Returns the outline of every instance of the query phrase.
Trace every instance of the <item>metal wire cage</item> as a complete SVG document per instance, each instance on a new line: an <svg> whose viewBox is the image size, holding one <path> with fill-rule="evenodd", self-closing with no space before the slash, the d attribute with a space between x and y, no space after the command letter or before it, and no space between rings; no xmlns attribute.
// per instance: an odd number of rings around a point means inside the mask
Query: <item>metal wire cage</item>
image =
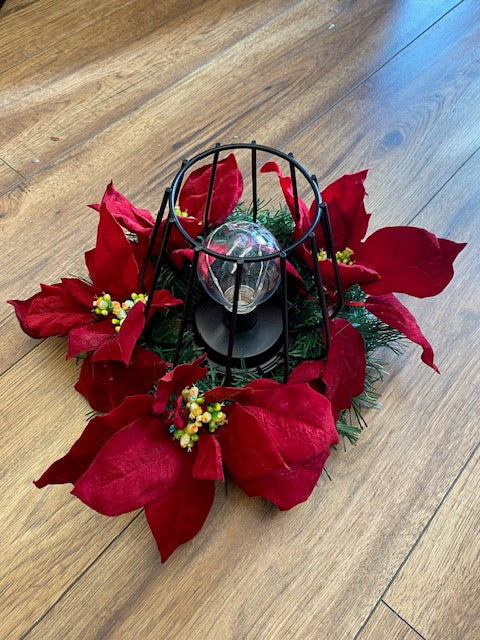
<svg viewBox="0 0 480 640"><path fill-rule="evenodd" d="M167 211L160 252L156 260L152 287L149 294L145 313L148 314L160 274L168 259L168 247L172 229L176 228L193 252L173 363L177 365L186 327L192 327L198 343L205 349L210 360L225 373L224 384L230 384L233 369L252 368L259 377L268 372L279 359L283 360L283 381L287 382L289 374L289 348L292 329L292 312L294 305L288 301L287 259L303 245L310 255L313 272L313 285L301 294L303 299L309 297L317 300L321 313L321 326L323 338L322 358L327 356L330 343L328 319L338 314L343 305L343 299L328 213L326 204L322 202L316 176L311 174L290 154L252 142L251 143L219 144L196 155L189 160L184 160L170 187L166 189L157 217L141 273L142 280ZM300 219L299 185L302 192L309 191L315 205L311 210L311 223L304 233L288 246L271 251L266 255L233 255L213 249L208 241L210 229L209 216L216 183L218 161L223 153L239 151L249 154L250 183L250 198L244 193L241 200L251 214L244 222L257 224L261 195L259 191L259 156L280 159L288 164L291 181L293 206L292 215L296 224ZM191 170L201 167L207 158L211 163L211 171L203 218L203 234L194 238L184 229L176 212L180 191L185 177ZM199 276L197 267L201 259L213 264L216 260L228 265L234 279L228 312L206 294L201 305L192 305L193 289ZM239 310L242 281L248 270L272 261L278 266L279 278L278 291L246 318ZM320 224L327 257L332 260L335 283L335 303L329 313L318 261L318 249L315 231ZM242 219L236 227L242 228Z"/></svg>

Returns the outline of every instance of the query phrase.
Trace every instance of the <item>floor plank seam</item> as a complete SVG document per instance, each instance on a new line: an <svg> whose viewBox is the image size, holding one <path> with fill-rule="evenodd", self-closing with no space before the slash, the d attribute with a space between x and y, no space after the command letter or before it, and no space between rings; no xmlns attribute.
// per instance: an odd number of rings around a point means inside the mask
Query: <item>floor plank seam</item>
<svg viewBox="0 0 480 640"><path fill-rule="evenodd" d="M442 186L438 188L425 204L416 212L411 219L406 222L406 225L411 225L412 223L423 211L439 194L450 182L454 178L472 159L480 150L479 146L465 161L458 166L458 167L443 184Z"/></svg>
<svg viewBox="0 0 480 640"><path fill-rule="evenodd" d="M381 602L382 603L399 619L406 625L417 635L420 640L426 640L426 638L422 635L406 620L395 610L386 602L382 599Z"/></svg>
<svg viewBox="0 0 480 640"><path fill-rule="evenodd" d="M240 39L206 62L154 95L133 106L120 116L108 124L67 149L57 157L44 164L37 171L30 173L25 180L29 180L49 169L79 148L105 132L140 109L144 108L151 102L157 99L167 91L171 90L181 83L187 80L225 55L228 51L253 35L292 11L306 0L302 0L280 13ZM427 27L414 37L364 78L356 83L347 91L319 114L308 122L296 134L281 145L284 148L293 140L300 135L309 127L327 114L337 105L352 94L358 88L381 70L450 13L465 1L461 0L435 20ZM13 190L17 184L0 193L0 196Z"/></svg>
<svg viewBox="0 0 480 640"><path fill-rule="evenodd" d="M307 123L282 145L284 149L288 144L301 135L313 124L321 119L341 102L347 98L363 84L373 77L400 55L409 47L448 15L462 4L465 0L461 0L448 10L417 35L379 66L354 85L346 92L325 109L318 115Z"/></svg>
<svg viewBox="0 0 480 640"><path fill-rule="evenodd" d="M398 576L401 571L429 528L431 523L442 506L454 488L464 472L466 468L475 455L480 446L480 442L477 443L458 473L435 508L412 546L390 580L372 609L352 640L358 640L359 636L365 628L374 613L382 602L388 606L387 602L384 599L391 586Z"/></svg>
<svg viewBox="0 0 480 640"><path fill-rule="evenodd" d="M101 551L77 576L72 582L61 594L29 628L27 631L20 636L19 640L23 640L34 630L36 626L42 622L46 617L57 605L74 587L83 577L111 547L137 519L144 511L142 508L132 519Z"/></svg>
<svg viewBox="0 0 480 640"><path fill-rule="evenodd" d="M0 156L0 161L4 163L9 168L21 178L21 181L24 181L26 178L23 174L12 166L8 161L1 157Z"/></svg>

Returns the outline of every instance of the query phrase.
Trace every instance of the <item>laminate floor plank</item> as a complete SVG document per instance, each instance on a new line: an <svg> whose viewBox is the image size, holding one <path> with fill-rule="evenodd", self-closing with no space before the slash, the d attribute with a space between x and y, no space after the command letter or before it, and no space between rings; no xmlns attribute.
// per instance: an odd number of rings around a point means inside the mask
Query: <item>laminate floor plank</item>
<svg viewBox="0 0 480 640"><path fill-rule="evenodd" d="M479 340L478 261L473 260L480 234L477 212L480 201L480 185L472 181L477 167L471 160L418 216L418 225L428 227L436 220L441 234L470 239L472 244L459 256L456 277L447 290L432 301L408 301L408 305L437 350L442 376L438 376L420 362L418 350L413 348L392 363L382 398L385 408L368 416L370 425L357 447L333 453L327 466L334 482L322 479L309 501L283 514L261 500L248 499L233 488L226 499L220 488L214 509L197 538L177 551L161 568L143 516L136 519L33 628L26 638L48 640L62 630L62 637L91 639L135 637L218 638L274 640L293 637L311 640L321 637L351 640L362 625L476 446L479 434L475 432L476 417L475 394L480 378L480 364L471 346ZM80 525L74 532L59 521L53 543L56 548L69 543L79 552ZM191 610L189 594L201 594L201 604ZM452 215L438 219L438 208L443 202ZM57 521L56 515L49 512L47 500L45 519ZM467 602L474 596L467 589L462 592ZM60 438L50 434L53 443L66 437L64 432ZM93 609L98 613L93 620L86 612ZM455 323L447 321L455 307ZM98 516L98 528L103 527L104 518ZM187 601L191 615L184 615ZM65 495L66 506L74 499ZM72 431L70 424L62 430Z"/></svg>
<svg viewBox="0 0 480 640"><path fill-rule="evenodd" d="M76 0L76 2L58 2L54 0L37 0L33 2L27 0L18 6L14 6L12 11L1 11L0 16L0 73L28 59L42 51L57 44L70 36L80 29L93 24L102 17L113 14L117 8L136 0L101 0L93 4L87 0ZM10 8L5 4L5 9Z"/></svg>
<svg viewBox="0 0 480 640"><path fill-rule="evenodd" d="M325 75L315 74L299 94L288 81L296 76L296 67L289 68L281 54L271 54L271 41L257 38L257 55L251 51L249 39L197 73L71 152L66 158L31 178L22 187L0 197L0 209L4 214L0 227L4 240L12 245L12 256L2 268L4 297L26 297L34 292L34 281L52 282L66 273L81 273L82 264L81 252L93 244L96 217L83 204L100 198L105 186L113 176L117 187L138 205L156 210L164 189L178 168L180 158L216 141L253 138L281 147L290 142L300 160L322 177L322 184L340 175L342 170L356 170L366 165L373 167L373 205L380 225L390 213L398 224L408 222L480 144L478 117L480 86L475 59L467 54L478 41L479 5L468 0L452 11L386 66L298 135L298 130L321 110L317 103L320 85L324 88L320 98L322 106L335 103L339 85L352 86L352 68L345 62L327 75L334 42L343 51L345 36L357 24L357 28L349 38L363 48L362 70L371 56L378 62L378 51L365 44L369 24L373 42L384 35L385 10L381 21L375 8L371 21L357 9L342 28L326 30L325 34L336 32L333 42L320 43L327 59ZM31 340L21 335L12 313L5 310L0 314L2 370L31 348ZM267 97L259 96L255 77L258 54L265 62L270 84ZM295 38L300 25L284 18L276 24L285 42ZM309 35L315 39L317 30L308 13L303 17L304 58L308 49ZM57 243L41 242L42 229L55 229ZM412 66L428 53L431 62L412 76ZM25 253L15 240L21 235L26 245L37 245L35 255ZM162 121L162 137L152 136L152 122ZM239 85L247 68L252 72L248 86ZM222 96L224 108L220 110L211 95ZM423 171L427 177L423 189L416 186ZM352 65L359 51L354 48L350 58ZM41 211L41 217L32 220L32 211ZM240 115L236 110L240 99L244 107ZM430 79L434 88L425 89Z"/></svg>
<svg viewBox="0 0 480 640"><path fill-rule="evenodd" d="M37 490L32 484L42 467L65 453L71 446L75 430L80 433L85 423L85 416L89 408L85 400L72 389L80 371L74 361L65 362L64 339L57 338L42 343L16 366L0 378L2 417L0 432L2 490L0 494L2 557L0 564L0 582L2 586L2 596L0 600L0 638L19 638L96 557L128 523L132 516L127 515L117 519L104 518L100 524L95 514L83 508L80 502L69 500L67 487L56 487L47 493ZM60 531L66 533L66 546L57 544Z"/></svg>
<svg viewBox="0 0 480 640"><path fill-rule="evenodd" d="M480 635L480 554L479 542L480 522L480 451L477 452L438 511L428 529L384 597L385 601L397 611L427 639L458 640L476 640Z"/></svg>
<svg viewBox="0 0 480 640"><path fill-rule="evenodd" d="M0 130L4 131L2 153L7 161L26 176L33 174L69 149L91 137L196 69L295 4L292 0L247 3L239 5L231 0L214 0L208 3L186 0L157 3L147 0L137 0L119 8L114 15L108 15L1 75L0 82L6 89L0 93Z"/></svg>
<svg viewBox="0 0 480 640"><path fill-rule="evenodd" d="M383 603L380 604L363 630L355 640L423 640L421 636L414 630L410 627L389 608Z"/></svg>

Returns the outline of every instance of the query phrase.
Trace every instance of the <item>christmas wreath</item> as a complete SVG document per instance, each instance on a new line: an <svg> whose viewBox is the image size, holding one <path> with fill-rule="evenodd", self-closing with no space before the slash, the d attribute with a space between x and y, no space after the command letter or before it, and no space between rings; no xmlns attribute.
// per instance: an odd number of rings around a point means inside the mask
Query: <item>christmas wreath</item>
<svg viewBox="0 0 480 640"><path fill-rule="evenodd" d="M23 330L34 337L67 336L67 357L82 360L76 389L87 399L95 414L68 453L51 465L35 483L37 487L59 483L73 483L72 494L100 513L113 517L142 507L164 562L177 546L193 538L204 523L214 500L215 482L230 479L249 496L263 496L284 511L309 498L332 448L342 439L355 443L364 425L361 409L378 404L374 386L383 373L379 349L388 347L397 353L406 339L421 346L421 359L436 372L433 350L411 313L394 294L403 293L422 298L439 294L453 277L453 261L464 246L419 228L399 226L384 227L367 236L370 215L364 208L366 170L341 177L320 192L329 214L334 250L328 249L327 226L319 225L314 229L315 256L304 237L319 209L318 198L309 207L298 195L294 174L284 176L278 163L269 159L260 169L261 174L275 173L285 201L274 211L254 197L253 206L242 201L244 181L233 152L219 160L217 149L214 161L191 171L175 195L167 218L155 220L149 211L137 208L109 183L100 204L91 205L99 214L96 246L84 255L89 278L65 278L53 285L40 285L41 291L26 300L10 300ZM191 323L185 321L185 295L188 288L191 307L199 307L206 296L201 283L191 281L196 258L188 237L203 245L223 226L230 232L240 222L266 228L281 248L299 244L285 262L288 286L288 371L277 347L266 368L237 360L226 377L226 367L209 354ZM314 277L320 277L325 304L320 306ZM217 258L207 255L202 266L216 278L211 266ZM215 251L222 253L222 241L215 242Z"/></svg>

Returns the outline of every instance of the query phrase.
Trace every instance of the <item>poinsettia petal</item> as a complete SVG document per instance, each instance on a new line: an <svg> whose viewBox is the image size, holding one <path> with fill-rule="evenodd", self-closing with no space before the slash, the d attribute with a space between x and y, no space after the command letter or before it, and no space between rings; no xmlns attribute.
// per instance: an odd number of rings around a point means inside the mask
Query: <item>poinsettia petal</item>
<svg viewBox="0 0 480 640"><path fill-rule="evenodd" d="M370 215L366 213L364 205L364 198L366 194L364 184L368 171L364 170L353 174L346 174L327 186L322 192L322 199L327 204L333 239L334 249L342 251L348 247L355 252L367 231ZM321 249L326 247L324 241L321 245Z"/></svg>
<svg viewBox="0 0 480 640"><path fill-rule="evenodd" d="M77 278L62 278L62 285L67 296L70 296L79 303L83 305L87 310L91 310L93 307L93 303L96 295L102 293L90 284Z"/></svg>
<svg viewBox="0 0 480 640"><path fill-rule="evenodd" d="M144 328L145 324L145 306L141 301L131 308L122 324L119 332L114 334L108 341L104 341L96 350L91 359L95 362L109 360L117 360L127 364L129 363L134 347ZM107 318L106 324L109 322Z"/></svg>
<svg viewBox="0 0 480 640"><path fill-rule="evenodd" d="M103 207L110 213L121 226L141 237L149 236L153 228L154 221L149 211L144 209L139 209L130 203L127 198L115 189L111 181L107 188L100 204L94 204L89 206L99 212Z"/></svg>
<svg viewBox="0 0 480 640"><path fill-rule="evenodd" d="M206 361L206 354L191 363L179 365L174 368L162 377L158 382L155 396L154 409L155 413L162 413L166 408L172 394L179 395L184 388L192 385L197 380L203 378L207 375L207 369L201 365Z"/></svg>
<svg viewBox="0 0 480 640"><path fill-rule="evenodd" d="M283 175L279 166L275 161L269 161L262 166L260 170L261 173L275 172L278 176L281 189L285 198L286 203L295 222L295 239L301 237L307 230L311 224L310 212L308 207L300 197L298 198L299 216L299 221L296 220L295 202L294 200L292 180L290 176L283 176Z"/></svg>
<svg viewBox="0 0 480 640"><path fill-rule="evenodd" d="M268 474L279 469L287 467L275 443L269 437L268 431L256 416L239 403L235 402L226 409L228 424L222 426L217 433L221 446L223 459L228 470L236 477L250 478Z"/></svg>
<svg viewBox="0 0 480 640"><path fill-rule="evenodd" d="M192 263L193 259L194 251L193 249L177 249L169 252L169 257L172 262L178 269L182 269L185 265L185 264Z"/></svg>
<svg viewBox="0 0 480 640"><path fill-rule="evenodd" d="M114 327L108 319L96 322L93 318L90 324L86 324L73 328L68 335L68 346L67 359L74 357L82 353L87 352L94 351L99 348L105 343L114 337Z"/></svg>
<svg viewBox="0 0 480 640"><path fill-rule="evenodd" d="M346 320L340 318L330 322L331 344L322 378L325 385L324 395L331 401L336 421L341 410L350 408L352 398L361 394L364 388L366 372L366 355L365 346L362 336L353 325Z"/></svg>
<svg viewBox="0 0 480 640"><path fill-rule="evenodd" d="M304 461L291 464L287 469L278 471L270 475L251 479L234 479L237 485L250 497L259 496L267 499L278 506L280 510L287 510L308 499L316 485L324 467L325 462L331 452L328 448Z"/></svg>
<svg viewBox="0 0 480 640"><path fill-rule="evenodd" d="M217 163L214 186L210 205L209 220L212 226L223 223L239 202L243 189L243 180L242 175L238 168L235 156L232 152L224 159ZM193 171L186 180L179 194L179 205L182 212L187 212L189 216L199 221L203 220L212 170L212 164L208 164Z"/></svg>
<svg viewBox="0 0 480 640"><path fill-rule="evenodd" d="M273 443L286 463L297 462L308 458L338 442L338 437L333 419L331 406L328 399L315 391L307 384L294 384L290 384L260 389L256 389L248 399L241 403L244 408L258 420L263 432L263 439ZM235 433L243 431L243 424L236 423ZM229 424L234 424L230 419L230 412L228 412Z"/></svg>
<svg viewBox="0 0 480 640"><path fill-rule="evenodd" d="M112 298L122 302L134 292L139 293L141 288L139 277L139 270L133 254L131 246L122 229L111 214L106 209L101 209L97 235L97 241L90 274L94 285L103 292L111 294Z"/></svg>
<svg viewBox="0 0 480 640"><path fill-rule="evenodd" d="M164 289L155 290L152 302L151 308L162 309L166 309L170 307L179 305L183 304L183 300L174 297L168 290Z"/></svg>
<svg viewBox="0 0 480 640"><path fill-rule="evenodd" d="M75 484L72 494L100 513L111 516L118 515L134 510L161 498L172 490L181 478L183 457L187 455L170 436L165 421L156 417L147 416L139 419L112 435L99 452L88 468Z"/></svg>
<svg viewBox="0 0 480 640"><path fill-rule="evenodd" d="M90 353L83 359L79 379L74 388L85 397L93 409L100 412L107 412L120 404L126 397L149 392L153 387L156 380L165 374L168 363L151 351L136 345L133 351L129 366L117 361L106 361L94 362Z"/></svg>
<svg viewBox="0 0 480 640"><path fill-rule="evenodd" d="M439 373L439 371L433 360L434 356L433 349L421 331L414 317L406 307L392 294L387 294L380 296L369 296L365 303L366 309L386 324L404 334L408 339L422 347L423 351L421 358L425 363Z"/></svg>
<svg viewBox="0 0 480 640"><path fill-rule="evenodd" d="M8 300L7 302L13 306L22 329L27 334L35 338L44 338L52 336L66 336L72 328L94 321L91 314L90 310L69 295L62 283L51 285L41 285L41 291L27 300Z"/></svg>
<svg viewBox="0 0 480 640"><path fill-rule="evenodd" d="M364 264L356 263L350 265L338 262L337 265L342 290L346 291L355 284L359 284L364 289L366 284L373 283L379 280L380 276L375 270ZM333 264L331 259L319 260L320 271L322 278L326 286L336 286L335 274L333 268ZM312 262L311 257L306 260L309 267Z"/></svg>
<svg viewBox="0 0 480 640"><path fill-rule="evenodd" d="M86 471L96 456L112 435L137 419L152 414L153 397L149 395L141 395L128 397L119 407L104 416L97 416L90 420L82 434L66 455L53 463L34 484L39 488L52 484L75 483Z"/></svg>
<svg viewBox="0 0 480 640"><path fill-rule="evenodd" d="M356 256L357 261L365 264L377 271L381 276L379 281L363 287L366 292L373 295L380 295L393 292L404 293L422 298L436 295L444 289L453 277L453 262L458 254L466 245L437 237L425 229L398 226L382 228L372 234L360 247Z"/></svg>
<svg viewBox="0 0 480 640"><path fill-rule="evenodd" d="M202 434L197 444L197 455L192 470L193 477L202 480L218 480L223 481L224 477L220 444L215 436L211 436L208 434Z"/></svg>
<svg viewBox="0 0 480 640"><path fill-rule="evenodd" d="M145 507L145 513L148 524L156 541L162 562L165 562L175 549L180 545L192 539L201 529L207 517L213 503L215 491L214 481L208 480L197 480L191 476L190 468L186 467L176 484L170 492Z"/></svg>

